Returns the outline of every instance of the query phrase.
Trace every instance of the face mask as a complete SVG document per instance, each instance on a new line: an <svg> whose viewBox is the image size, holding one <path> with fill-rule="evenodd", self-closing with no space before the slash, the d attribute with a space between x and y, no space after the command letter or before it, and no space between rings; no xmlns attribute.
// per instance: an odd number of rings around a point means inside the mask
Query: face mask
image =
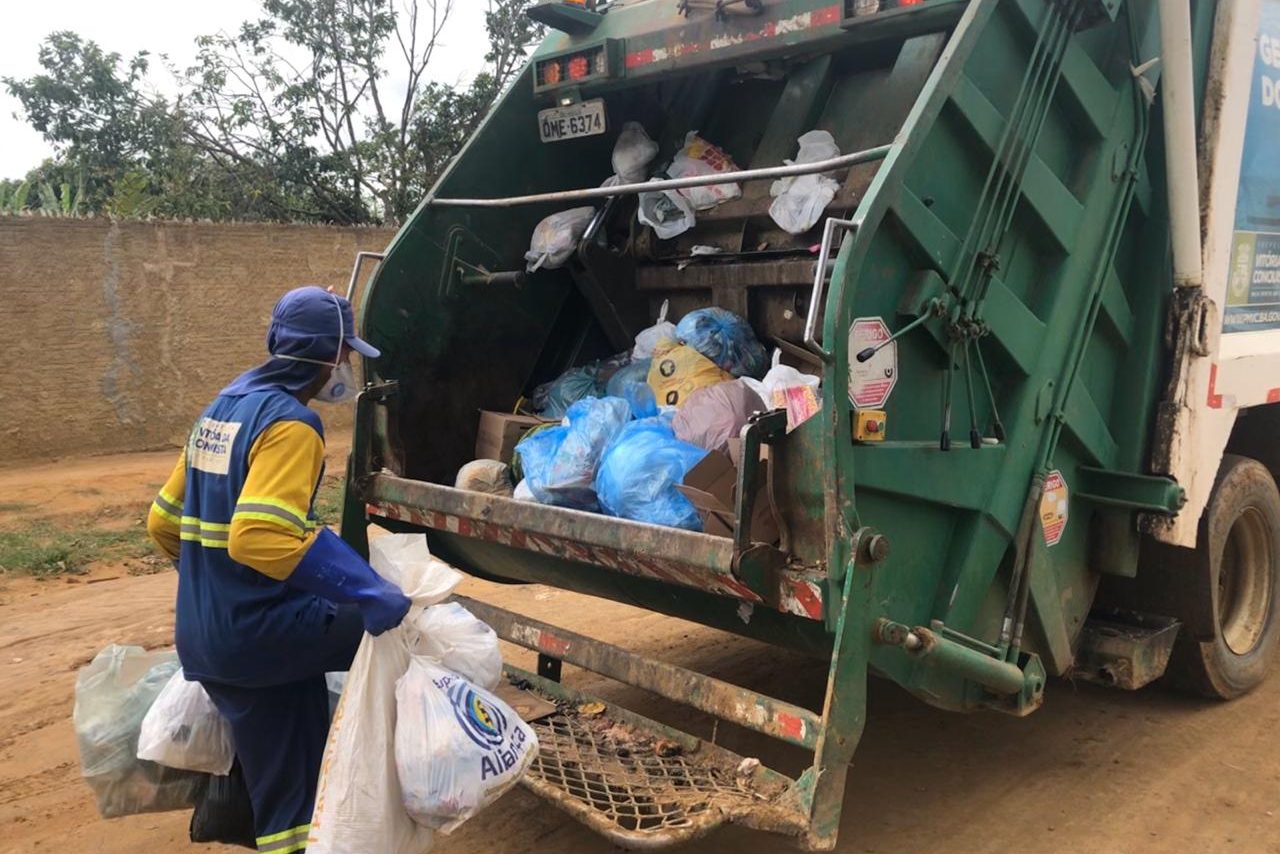
<svg viewBox="0 0 1280 854"><path fill-rule="evenodd" d="M353 369L349 362L330 362L292 355L271 353L272 357L300 362L330 366L332 370L328 379L315 396L316 400L328 403L340 403L353 400L357 395L359 390L357 386ZM338 312L338 328L339 358L341 351L341 342L346 338L341 307L334 296L334 305Z"/></svg>
<svg viewBox="0 0 1280 854"><path fill-rule="evenodd" d="M315 399L322 402L331 403L339 403L354 400L358 392L353 369L349 362L343 362L334 368L325 384L316 395Z"/></svg>

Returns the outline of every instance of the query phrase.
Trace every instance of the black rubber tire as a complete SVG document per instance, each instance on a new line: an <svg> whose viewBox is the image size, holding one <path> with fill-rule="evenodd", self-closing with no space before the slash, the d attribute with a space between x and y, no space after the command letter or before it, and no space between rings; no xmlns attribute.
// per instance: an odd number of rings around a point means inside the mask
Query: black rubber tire
<svg viewBox="0 0 1280 854"><path fill-rule="evenodd" d="M1267 675L1280 642L1280 491L1268 470L1256 460L1234 455L1225 455L1208 505L1201 520L1197 548L1186 553L1188 566L1179 568L1210 575L1198 584L1180 586L1178 596L1195 596L1197 601L1183 601L1175 610L1181 614L1205 613L1204 593L1207 588L1212 600L1210 610L1213 631L1204 639L1185 627L1178 637L1167 674L1176 687L1210 698L1233 699L1257 687Z"/></svg>

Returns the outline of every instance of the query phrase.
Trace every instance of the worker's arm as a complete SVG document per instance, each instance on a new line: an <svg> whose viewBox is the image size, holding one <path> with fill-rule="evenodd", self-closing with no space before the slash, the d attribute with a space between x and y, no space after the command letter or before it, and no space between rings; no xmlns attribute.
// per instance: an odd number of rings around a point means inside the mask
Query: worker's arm
<svg viewBox="0 0 1280 854"><path fill-rule="evenodd" d="M147 533L159 549L171 560L177 560L180 552L180 529L185 493L186 467L185 450L180 454L176 465L150 507L147 520Z"/></svg>
<svg viewBox="0 0 1280 854"><path fill-rule="evenodd" d="M366 631L375 635L400 624L411 604L396 585L379 577L366 560L330 530L322 526L314 527L307 519L309 504L323 465L323 442L314 429L300 422L280 422L265 430L250 451L248 475L232 518L229 536L229 555L235 562L251 567L265 575L338 604L353 604L359 609Z"/></svg>
<svg viewBox="0 0 1280 854"><path fill-rule="evenodd" d="M324 459L324 443L314 428L300 421L282 421L271 425L259 435L249 453L249 470L231 521L228 549L231 559L277 580L287 580L316 537L316 529L308 520L308 512Z"/></svg>

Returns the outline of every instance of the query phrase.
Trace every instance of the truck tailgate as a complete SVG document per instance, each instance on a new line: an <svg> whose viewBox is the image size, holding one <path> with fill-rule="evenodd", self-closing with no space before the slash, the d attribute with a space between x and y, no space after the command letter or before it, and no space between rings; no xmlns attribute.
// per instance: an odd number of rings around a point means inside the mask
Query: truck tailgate
<svg viewBox="0 0 1280 854"><path fill-rule="evenodd" d="M780 612L812 620L824 619L824 575L818 571L777 566L758 574L743 570L743 553L737 553L733 539L630 521L591 513L518 501L380 473L370 476L362 491L370 515L425 528L447 538L470 538L600 568L604 571L644 578L774 608Z"/></svg>

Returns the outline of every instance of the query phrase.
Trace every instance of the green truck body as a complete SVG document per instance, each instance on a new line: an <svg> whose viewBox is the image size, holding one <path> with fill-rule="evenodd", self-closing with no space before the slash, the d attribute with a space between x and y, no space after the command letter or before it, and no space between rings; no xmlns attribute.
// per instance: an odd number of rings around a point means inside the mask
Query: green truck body
<svg viewBox="0 0 1280 854"><path fill-rule="evenodd" d="M854 0L707 3L646 0L592 6L545 2L531 13L553 28L528 65L379 260L361 301L363 333L384 355L364 366L343 534L359 546L366 522L426 534L433 553L481 579L548 584L646 608L831 660L825 707L811 711L472 602L501 634L541 653L534 686L565 699L579 696L557 683L560 659L642 686L814 752L813 767L793 780L765 769L735 769L735 796L637 795L636 769L618 771L617 786L647 808L617 809L566 773L550 724L528 785L625 846L648 848L693 837L729 820L794 836L815 849L834 845L845 776L863 727L868 673L889 679L940 708L1031 713L1044 701L1048 677L1069 674L1138 688L1163 672L1183 614L1143 594L1163 568L1151 531L1179 513L1187 497L1172 472L1154 467L1178 358L1182 299L1174 291L1160 74L1161 27L1156 0L927 0L860 12ZM711 536L458 490L453 476L473 455L480 410L509 411L524 393L570 367L626 348L666 300L673 316L714 304L746 316L762 341L822 380L820 413L788 434L778 413L757 418L745 431L735 536ZM724 148L742 171L781 166L805 131L824 128L855 162L833 173L841 186L817 227L794 237L769 219L769 181L745 178L741 197L699 214L694 230L664 241L636 221L636 194L520 199L600 186L620 127L637 120L661 146L655 165L668 161L691 129ZM565 268L522 273L530 233L545 215L586 203L598 207L590 229ZM1209 98L1217 4L1189 3L1194 104ZM765 481L782 533L773 544L751 539L751 501ZM701 740L673 732L686 753L722 768L737 759ZM858 356L893 332L899 336L864 362ZM691 259L694 244L719 248L713 258ZM858 430L868 416L878 421L875 437Z"/></svg>

